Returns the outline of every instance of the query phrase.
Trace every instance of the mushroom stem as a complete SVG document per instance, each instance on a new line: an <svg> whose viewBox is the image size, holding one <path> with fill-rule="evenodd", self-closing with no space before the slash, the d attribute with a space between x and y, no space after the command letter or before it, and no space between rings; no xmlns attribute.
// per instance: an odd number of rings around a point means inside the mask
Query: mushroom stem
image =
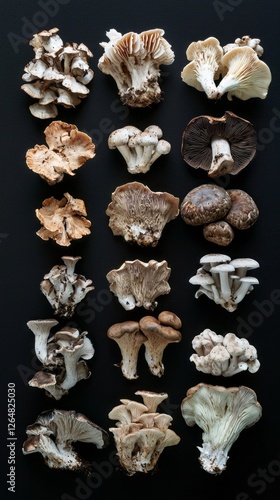
<svg viewBox="0 0 280 500"><path fill-rule="evenodd" d="M211 139L212 157L212 162L208 174L211 177L215 177L219 176L224 175L231 172L234 165L234 161L232 157L231 152L230 145L228 141L215 134Z"/></svg>
<svg viewBox="0 0 280 500"><path fill-rule="evenodd" d="M251 288L251 283L249 280L248 282L246 281L240 280L241 283L234 297L234 303L237 304L241 302L245 296L249 291L250 286Z"/></svg>
<svg viewBox="0 0 280 500"><path fill-rule="evenodd" d="M206 94L209 99L216 99L217 97L217 89L216 85L214 81L214 77L213 68L210 66L203 65L203 67L200 66L197 70L197 79L198 81L201 85Z"/></svg>

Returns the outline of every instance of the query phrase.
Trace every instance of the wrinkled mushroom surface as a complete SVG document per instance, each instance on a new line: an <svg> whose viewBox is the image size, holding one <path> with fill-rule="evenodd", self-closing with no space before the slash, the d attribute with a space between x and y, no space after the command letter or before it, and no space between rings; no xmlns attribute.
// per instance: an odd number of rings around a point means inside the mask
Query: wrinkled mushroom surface
<svg viewBox="0 0 280 500"><path fill-rule="evenodd" d="M188 192L181 203L180 212L183 219L186 223L195 226L209 223L221 219L229 212L231 205L231 198L225 189L215 184L203 184Z"/></svg>

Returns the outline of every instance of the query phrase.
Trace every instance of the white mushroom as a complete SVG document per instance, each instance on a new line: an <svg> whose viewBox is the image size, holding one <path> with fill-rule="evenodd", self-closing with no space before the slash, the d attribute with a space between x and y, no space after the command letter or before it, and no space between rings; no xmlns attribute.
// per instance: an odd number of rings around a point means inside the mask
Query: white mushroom
<svg viewBox="0 0 280 500"><path fill-rule="evenodd" d="M257 38L251 38L250 36L246 35L241 38L237 38L234 43L230 43L224 46L223 48L223 52L226 53L234 48L239 47L244 47L248 46L255 50L259 58L263 55L264 51L263 47L260 44L261 40Z"/></svg>
<svg viewBox="0 0 280 500"><path fill-rule="evenodd" d="M46 320L32 320L28 321L27 325L30 330L34 333L35 339L35 352L37 357L40 362L44 364L48 362L48 339L50 334L51 328L57 325L58 321L51 319Z"/></svg>

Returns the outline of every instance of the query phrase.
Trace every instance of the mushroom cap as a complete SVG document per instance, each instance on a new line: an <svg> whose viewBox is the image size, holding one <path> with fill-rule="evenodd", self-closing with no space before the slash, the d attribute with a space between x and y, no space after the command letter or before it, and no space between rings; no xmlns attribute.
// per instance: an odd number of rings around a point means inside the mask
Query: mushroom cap
<svg viewBox="0 0 280 500"><path fill-rule="evenodd" d="M248 269L246 270L256 269L260 267L260 265L255 259L249 258L245 257L247 258L238 258L231 260L231 264L233 265L236 270L244 268Z"/></svg>
<svg viewBox="0 0 280 500"><path fill-rule="evenodd" d="M211 269L214 265L217 265L223 263L230 262L231 260L230 256L229 256L225 254L215 253L210 253L212 254L207 254L201 257L200 260L200 264L207 268L207 271Z"/></svg>
<svg viewBox="0 0 280 500"><path fill-rule="evenodd" d="M256 204L253 199L249 194L244 191L240 189L229 189L227 191L230 196L231 200L231 206L229 211L225 217L225 221L234 227L241 230L250 228L257 220L259 216L259 210Z"/></svg>
<svg viewBox="0 0 280 500"><path fill-rule="evenodd" d="M166 326L170 326L178 330L179 329L182 327L182 322L180 318L174 313L170 311L162 311L158 316L158 321L162 324Z"/></svg>
<svg viewBox="0 0 280 500"><path fill-rule="evenodd" d="M107 336L112 339L117 340L121 339L124 336L128 334L129 336L135 334L139 332L139 323L136 321L126 321L121 323L117 323L109 327L107 331Z"/></svg>
<svg viewBox="0 0 280 500"><path fill-rule="evenodd" d="M233 240L234 236L234 232L230 224L224 220L219 221L215 221L207 224L203 227L203 235L205 239L211 242L220 246L228 246Z"/></svg>
<svg viewBox="0 0 280 500"><path fill-rule="evenodd" d="M182 337L181 333L177 330L169 326L165 326L160 323L157 319L151 316L145 316L140 319L139 324L141 330L147 338L146 344L151 343L155 345L166 345L173 342L179 342Z"/></svg>
<svg viewBox="0 0 280 500"><path fill-rule="evenodd" d="M224 217L228 212L231 206L231 200L229 195L225 189L215 184L203 184L198 186L187 193L181 204L180 211L183 220L188 224L196 226L216 221Z"/></svg>
<svg viewBox="0 0 280 500"><path fill-rule="evenodd" d="M168 394L166 393L156 393L151 391L143 390L139 390L135 392L135 395L140 395L143 399L144 404L147 407L149 412L156 412L157 409L161 402L168 398Z"/></svg>
<svg viewBox="0 0 280 500"><path fill-rule="evenodd" d="M227 140L230 145L232 157L234 161L233 169L231 170L231 174L236 174L241 170L246 167L253 158L256 152L257 136L252 124L248 121L238 116L230 111L226 111L224 115L220 118L215 118L211 116L203 115L193 118L188 124L183 133L181 147L181 153L185 162L194 168L201 168L209 172L212 160L211 140L214 135Z"/></svg>

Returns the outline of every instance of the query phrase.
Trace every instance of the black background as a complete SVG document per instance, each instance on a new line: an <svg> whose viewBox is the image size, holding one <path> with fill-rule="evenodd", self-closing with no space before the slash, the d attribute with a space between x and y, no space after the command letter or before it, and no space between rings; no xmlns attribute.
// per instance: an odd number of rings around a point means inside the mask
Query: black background
<svg viewBox="0 0 280 500"><path fill-rule="evenodd" d="M280 486L279 375L279 250L279 167L280 111L278 74L279 56L279 8L276 0L226 0L218 2L205 0L143 1L108 1L72 0L55 3L59 7L56 15L40 15L46 2L11 0L1 4L1 197L0 221L1 355L1 497L34 500L95 498L101 500L116 496L128 500L137 493L149 500L155 497L200 500L206 497L220 500L279 499ZM252 122L258 134L258 151L250 165L237 175L219 181L224 187L245 189L254 199L260 210L259 220L250 230L237 233L230 247L218 247L203 239L201 228L188 227L180 217L167 224L157 248L131 247L111 233L105 211L117 186L137 179L156 191L168 191L182 200L190 189L209 180L205 172L192 169L181 159L180 148L182 132L190 119L201 114L223 115L228 109ZM172 429L182 438L178 445L164 450L154 474L136 474L129 478L115 467L113 435L108 448L100 450L89 444L76 447L84 457L95 463L94 473L89 484L83 473L49 470L39 454L24 456L21 450L26 428L43 411L51 408L72 409L81 412L106 430L113 424L107 414L123 398L133 399L135 391L141 389L168 393L169 399L162 409L173 416ZM72 123L91 135L96 145L96 157L85 164L75 176L51 187L25 166L25 152L36 144L44 144L44 129L50 121L40 121L31 115L27 107L33 102L20 88L24 65L34 57L28 42L34 32L57 27L64 42L84 42L95 55L89 62L95 73L88 97L74 110L59 109L58 119ZM36 369L32 332L25 326L28 320L54 317L50 305L38 288L43 276L67 254L82 256L75 270L93 280L96 289L87 296L95 299L95 307L85 299L83 308L71 319L82 330L86 330L95 348L95 356L88 362L93 375L78 384L58 402L49 398L42 391L29 387L27 383ZM148 313L141 308L127 313L108 291L107 272L136 257L145 261L166 259L171 270L171 294L160 297L154 315L165 309L175 312L183 322L181 343L169 346L164 353L165 375L160 379L150 374L141 350L138 365L139 379L127 381L115 365L121 360L118 346L105 335L108 327L116 322L140 318ZM182 83L180 74L186 63L185 49L193 41L215 35L223 46L244 35L260 38L264 51L263 59L271 69L272 79L267 98L228 101L225 95L219 102L208 101L204 94ZM246 385L254 389L263 408L263 415L259 422L242 433L231 449L227 469L219 476L211 476L199 466L197 446L201 444L201 429L187 427L181 416L180 405L188 389L200 382L229 386ZM162 102L147 109L133 110L121 105L114 80L100 71L96 66L103 50L98 43L107 40L105 32L112 28L123 33L161 27L175 54L175 62L170 66L162 66L161 87L164 93ZM228 253L232 258L249 256L259 261L261 268L253 273L261 281L233 314L205 298L194 299L195 287L187 282L199 266L200 256L211 252ZM191 339L205 328L210 328L220 334L231 332L246 336L257 349L261 366L256 375L244 372L229 379L209 376L197 371L189 359L192 352ZM92 234L66 248L42 240L35 233L41 227L34 213L44 199L52 195L59 198L67 191L73 196L84 199L92 226ZM148 174L133 176L128 173L122 155L108 149L107 139L110 132L127 124L134 125L142 129L151 124L158 124L172 147L170 154L157 160ZM11 382L16 384L16 494L7 491L7 385ZM17 34L21 43L13 46L8 33Z"/></svg>

